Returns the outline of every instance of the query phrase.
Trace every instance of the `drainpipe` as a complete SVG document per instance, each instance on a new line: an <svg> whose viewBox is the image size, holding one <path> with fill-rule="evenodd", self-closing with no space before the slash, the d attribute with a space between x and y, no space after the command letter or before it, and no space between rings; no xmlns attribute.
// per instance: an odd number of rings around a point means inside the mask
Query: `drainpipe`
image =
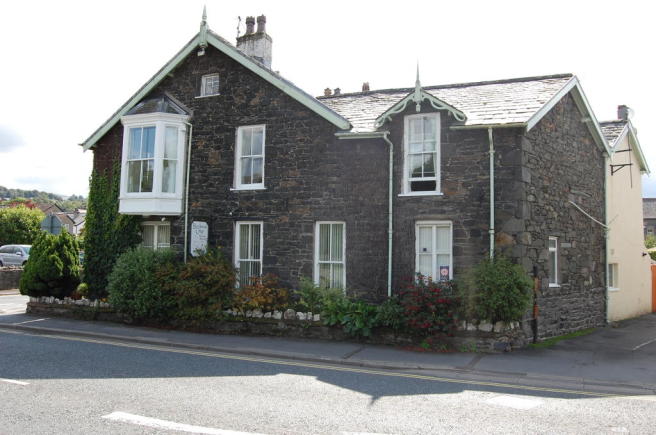
<svg viewBox="0 0 656 435"><path fill-rule="evenodd" d="M609 210L608 175L608 170L610 163L610 157L606 154L604 157L604 219L605 228L604 226L605 242L605 277L604 281L605 285L605 315L606 323L609 324L609 284L608 280L609 274L609 220L608 216Z"/></svg>
<svg viewBox="0 0 656 435"><path fill-rule="evenodd" d="M490 194L490 213L489 236L489 253L490 259L494 258L495 237L494 206L494 199L495 195L494 184L494 156L493 129L488 127L489 148Z"/></svg>
<svg viewBox="0 0 656 435"><path fill-rule="evenodd" d="M184 219L184 249L183 260L185 264L187 262L188 240L188 206L190 169L191 155L191 148L193 127L192 124L185 122L189 129L188 136L188 144L186 157L185 192Z"/></svg>
<svg viewBox="0 0 656 435"><path fill-rule="evenodd" d="M388 277L387 281L388 285L387 288L388 298L392 296L392 259L393 237L393 143L388 138L389 132L384 132L383 137L384 141L389 145L389 170L388 193Z"/></svg>

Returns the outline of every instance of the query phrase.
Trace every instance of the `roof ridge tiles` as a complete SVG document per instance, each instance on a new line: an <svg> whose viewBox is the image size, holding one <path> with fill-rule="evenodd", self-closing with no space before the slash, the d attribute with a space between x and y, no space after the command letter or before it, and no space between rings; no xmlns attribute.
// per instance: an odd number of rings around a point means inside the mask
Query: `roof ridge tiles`
<svg viewBox="0 0 656 435"><path fill-rule="evenodd" d="M563 73L561 74L523 77L482 81L436 85L422 86L422 88L426 90L450 88L458 88L475 86L512 83L563 78L570 78L575 76L571 73ZM356 96L362 96L380 93L387 93L410 92L414 90L414 87L407 87L403 88L393 88L377 89L368 91L360 92L342 93L338 95L322 96L315 97L320 100L329 99L338 99L343 97Z"/></svg>

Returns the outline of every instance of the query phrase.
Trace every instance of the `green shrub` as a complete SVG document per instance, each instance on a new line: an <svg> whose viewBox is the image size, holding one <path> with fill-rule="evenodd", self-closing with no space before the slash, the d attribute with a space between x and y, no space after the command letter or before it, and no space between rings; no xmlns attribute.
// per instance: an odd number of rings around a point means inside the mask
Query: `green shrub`
<svg viewBox="0 0 656 435"><path fill-rule="evenodd" d="M32 244L40 232L40 224L45 215L38 209L31 209L21 205L17 207L0 208L0 245L11 244Z"/></svg>
<svg viewBox="0 0 656 435"><path fill-rule="evenodd" d="M377 319L378 307L362 301L352 301L345 297L341 291L339 293L331 291L323 301L323 309L321 314L323 323L329 326L340 326L348 335L356 337L370 337L373 327L377 326Z"/></svg>
<svg viewBox="0 0 656 435"><path fill-rule="evenodd" d="M267 312L278 310L282 311L288 307L290 303L289 290L280 287L278 277L272 274L268 274L263 276L251 277L249 284L235 291L233 307L242 313L244 313L249 310L254 310L258 309Z"/></svg>
<svg viewBox="0 0 656 435"><path fill-rule="evenodd" d="M434 282L429 278L417 274L417 279L407 284L403 290L399 292L400 297L399 302L403 308L405 322L407 327L411 332L423 335L430 335L436 333L452 333L456 328L458 299L454 294L453 282L449 281L442 281Z"/></svg>
<svg viewBox="0 0 656 435"><path fill-rule="evenodd" d="M155 251L142 248L136 248L123 253L117 260L115 265L108 278L109 303L121 313L125 314L138 321L148 319L159 321L166 321L171 317L175 304L175 299L160 283L157 278L157 272L163 269L175 269L174 252L167 250L161 250Z"/></svg>
<svg viewBox="0 0 656 435"><path fill-rule="evenodd" d="M76 288L79 283L80 272L79 267L79 254L76 241L71 235L64 231L57 236L42 232L38 235L32 246L29 259L21 277L19 286L22 294L36 297L43 296L53 296L60 298L69 296Z"/></svg>
<svg viewBox="0 0 656 435"><path fill-rule="evenodd" d="M500 321L508 322L521 320L530 302L532 285L532 280L521 266L513 264L510 260L505 257L498 255L493 260L485 259L470 271L463 284L463 298L465 302L464 311L467 317L489 320L493 322Z"/></svg>
<svg viewBox="0 0 656 435"><path fill-rule="evenodd" d="M175 301L175 317L187 323L200 322L216 318L218 313L232 306L234 296L236 280L236 271L232 263L216 248L201 256L190 259L188 263L179 265L175 268L165 265L167 267L160 267L156 274L157 279L165 294L172 296Z"/></svg>
<svg viewBox="0 0 656 435"><path fill-rule="evenodd" d="M403 331L406 327L407 322L406 322L404 309L400 302L399 298L397 296L393 296L378 306L378 310L376 316L376 325L390 328L396 331Z"/></svg>
<svg viewBox="0 0 656 435"><path fill-rule="evenodd" d="M652 235L648 235L645 239L645 248L649 249L652 248L656 247L656 236ZM650 252L649 254L651 259L655 261L656 261L656 252Z"/></svg>

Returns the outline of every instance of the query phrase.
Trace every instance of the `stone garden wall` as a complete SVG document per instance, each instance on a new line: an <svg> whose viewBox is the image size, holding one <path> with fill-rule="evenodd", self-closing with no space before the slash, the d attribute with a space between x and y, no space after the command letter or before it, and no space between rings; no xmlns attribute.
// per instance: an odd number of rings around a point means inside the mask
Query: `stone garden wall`
<svg viewBox="0 0 656 435"><path fill-rule="evenodd" d="M19 283L23 268L17 267L0 267L0 290L18 289Z"/></svg>

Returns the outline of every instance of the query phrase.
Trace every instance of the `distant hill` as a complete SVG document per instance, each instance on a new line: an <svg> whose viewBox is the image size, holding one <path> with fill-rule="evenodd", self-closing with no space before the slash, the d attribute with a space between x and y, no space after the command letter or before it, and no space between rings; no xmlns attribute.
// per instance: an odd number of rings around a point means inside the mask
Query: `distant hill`
<svg viewBox="0 0 656 435"><path fill-rule="evenodd" d="M10 200L18 198L23 198L31 200L34 203L54 203L66 211L73 211L77 208L86 209L86 198L80 195L75 195L65 198L61 195L35 190L28 190L7 188L3 186L0 186L0 202L6 200Z"/></svg>

